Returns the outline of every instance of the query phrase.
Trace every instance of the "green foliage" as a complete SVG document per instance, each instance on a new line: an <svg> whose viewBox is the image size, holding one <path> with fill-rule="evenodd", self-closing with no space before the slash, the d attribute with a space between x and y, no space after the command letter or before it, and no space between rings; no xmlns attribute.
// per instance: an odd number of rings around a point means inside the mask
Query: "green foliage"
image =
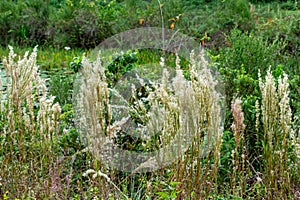
<svg viewBox="0 0 300 200"><path fill-rule="evenodd" d="M106 38L121 30L116 28L115 23L121 17L123 10L121 6L115 1L78 1L70 0L66 1L54 0L35 0L31 1L27 0L25 1L0 1L0 18L1 45L5 46L10 43L21 45L51 45L57 47L62 47L66 46L87 48L94 47Z"/></svg>
<svg viewBox="0 0 300 200"><path fill-rule="evenodd" d="M289 0L285 1L287 2L282 1L284 2L280 4L281 9L287 10L291 10L295 11L300 9L300 6L296 0L293 1Z"/></svg>
<svg viewBox="0 0 300 200"><path fill-rule="evenodd" d="M187 0L186 3L187 5L192 6L200 6L204 4L205 3L209 3L215 1L213 0Z"/></svg>
<svg viewBox="0 0 300 200"><path fill-rule="evenodd" d="M215 15L216 18L213 20L216 20L222 30L227 30L236 27L240 28L242 30L247 31L252 29L254 24L252 18L251 19L250 6L248 0L224 0L226 1L219 2L217 5L218 12Z"/></svg>
<svg viewBox="0 0 300 200"><path fill-rule="evenodd" d="M179 182L169 182L171 183L160 182L160 183L163 187L160 189L163 190L156 193L157 194L159 199L165 199L169 200L177 198L178 196L181 192L181 191L176 189L176 186L182 184Z"/></svg>
<svg viewBox="0 0 300 200"><path fill-rule="evenodd" d="M261 19L262 22L258 24L256 28L261 36L265 38L270 38L271 42L277 38L280 38L284 40L286 44L284 48L282 53L290 55L289 59L284 62L291 66L295 65L299 65L299 61L300 39L300 15L299 11L287 10L283 10L286 9L279 6L281 5L274 5L272 10L270 9L261 9L261 14L263 19ZM288 72L288 69L285 70Z"/></svg>
<svg viewBox="0 0 300 200"><path fill-rule="evenodd" d="M232 160L231 153L234 149L235 143L233 135L231 131L224 131L223 136L223 142L221 150L221 158L220 160L221 164L219 170L219 174L220 174L219 178L223 179L222 182L224 181L226 182L228 178L227 175L232 172L232 165L231 158Z"/></svg>
<svg viewBox="0 0 300 200"><path fill-rule="evenodd" d="M238 70L245 74L249 75L253 78L257 79L259 69L263 75L264 75L270 66L274 68L274 66L278 65L281 57L281 51L285 45L281 40L275 40L271 42L267 39L260 36L255 35L253 32L249 33L243 33L237 29L232 30L227 38L228 44L230 46L220 49L220 58L219 62L221 67L229 68L229 70ZM234 80L235 75L228 79ZM228 70L223 71L226 73Z"/></svg>
<svg viewBox="0 0 300 200"><path fill-rule="evenodd" d="M86 1L81 1L84 3L80 3L77 1L68 1L60 8L55 10L55 16L54 14L49 18L48 27L49 37L55 46L66 46L87 48L94 47L106 38L113 34L112 25L108 22L116 20L118 9L109 9L108 6L113 6L117 4L112 4L105 6L100 6L96 7L95 3L93 4L89 3Z"/></svg>
<svg viewBox="0 0 300 200"><path fill-rule="evenodd" d="M0 13L3 13L0 18L1 26L1 30L3 41L2 45L6 45L8 43L15 42L21 45L35 45L41 43L45 43L46 38L47 22L50 12L47 1L39 0L34 0L32 1L16 1L18 2L10 1L2 1L0 4L2 4L0 7ZM1 25L4 24L4 26Z"/></svg>
<svg viewBox="0 0 300 200"><path fill-rule="evenodd" d="M103 38L103 31L109 31L105 29L100 30L101 25L103 22L99 19L97 17L95 13L85 8L80 9L66 8L64 11L55 16L51 21L52 22L49 26L49 30L51 39L54 45L59 47L68 46L75 47L73 46L84 47L84 48L97 45Z"/></svg>
<svg viewBox="0 0 300 200"><path fill-rule="evenodd" d="M59 102L61 106L62 105L68 104L72 103L72 97L73 87L74 77L75 79L73 72L67 69L63 69L61 70L53 70L49 75L49 91L51 95L55 96L55 102Z"/></svg>
<svg viewBox="0 0 300 200"><path fill-rule="evenodd" d="M291 101L291 107L293 111L297 117L298 119L295 124L296 128L300 129L300 120L299 122L300 116L300 101L298 100L300 96L300 86L299 88L300 82L300 75L298 74L291 74L289 77L289 82L291 91L290 95Z"/></svg>
<svg viewBox="0 0 300 200"><path fill-rule="evenodd" d="M78 130L75 129L74 120L74 112L72 106L72 104L65 104L62 108L62 113L60 117L61 121L60 127L63 131L62 130L63 133L60 138L59 137L58 143L61 149L64 153L66 155L73 155L77 152L83 149L83 144L81 143Z"/></svg>
<svg viewBox="0 0 300 200"><path fill-rule="evenodd" d="M250 0L250 2L257 3L264 3L279 2L288 2L291 0Z"/></svg>
<svg viewBox="0 0 300 200"><path fill-rule="evenodd" d="M12 39L12 34L16 34L18 33L13 33L14 31L11 27L14 22L15 22L18 15L18 5L14 3L12 2L14 1L1 1L0 4L0 21L1 25L0 27L1 41L1 45L7 45ZM24 34L21 34L21 38L23 37L24 39ZM21 33L21 29L17 31Z"/></svg>
<svg viewBox="0 0 300 200"><path fill-rule="evenodd" d="M81 57L74 57L71 63L70 64L71 67L74 71L76 74L82 67L82 61L81 63L82 59Z"/></svg>
<svg viewBox="0 0 300 200"><path fill-rule="evenodd" d="M110 82L108 83L113 85L116 84L119 79L127 72L136 67L136 65L135 63L138 59L138 53L134 51L133 52L129 51L129 52L122 53L113 55L113 59L112 57L113 62L108 65L107 68L106 75L108 78Z"/></svg>
<svg viewBox="0 0 300 200"><path fill-rule="evenodd" d="M207 35L213 40L205 40L206 45L204 46L210 47L212 43L217 43L216 46L219 47L224 44L223 32L227 33L231 28L237 27L243 31L247 31L252 30L255 24L251 14L250 9L249 2L246 0L240 0L236 1L232 0L227 0L223 1L211 1L207 2L201 1L189 1L182 5L184 14L182 18L182 23L179 24L179 28L184 32L200 39Z"/></svg>
<svg viewBox="0 0 300 200"><path fill-rule="evenodd" d="M242 20L249 19L250 19L250 9L249 2L246 0L226 0L224 1L225 5L225 17L237 18L241 18Z"/></svg>

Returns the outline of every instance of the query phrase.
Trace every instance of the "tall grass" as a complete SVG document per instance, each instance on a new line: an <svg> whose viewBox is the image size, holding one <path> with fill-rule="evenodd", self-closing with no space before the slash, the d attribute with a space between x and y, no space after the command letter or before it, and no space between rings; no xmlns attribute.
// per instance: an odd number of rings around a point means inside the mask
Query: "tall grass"
<svg viewBox="0 0 300 200"><path fill-rule="evenodd" d="M233 116L234 121L231 127L234 134L235 144L235 150L232 151L233 173L231 179L231 186L233 191L233 195L236 196L242 196L245 192L245 187L246 181L245 183L246 175L245 165L246 155L246 149L244 133L246 126L244 123L244 112L243 114L241 103L243 102L239 99L237 99L233 101L232 100L231 109Z"/></svg>
<svg viewBox="0 0 300 200"><path fill-rule="evenodd" d="M0 198L58 199L79 198L90 199L94 198L113 199L205 199L213 198L286 199L295 199L299 198L300 162L300 138L290 106L288 75L284 75L276 80L268 70L264 81L260 74L258 82L262 97L256 103L256 135L262 135L257 145L262 149L262 163L258 166L252 166L253 161L249 155L249 146L245 143L247 124L244 119L243 101L236 99L231 104L233 122L231 127L233 135L232 150L229 154L229 176L220 178L220 160L227 158L221 153L221 145L228 145L223 143L222 114L222 94L215 88L219 83L214 78L202 54L191 54L189 70L185 72L180 65L180 59L176 57L174 74L162 69L162 82L151 82L151 88L140 76L138 85L143 86L147 95L139 96L138 88L133 86L128 90L132 98L119 100L129 109L129 118L140 124L138 128L143 127L149 129L149 136L138 140L131 138L126 131L120 131L124 126L124 118L118 118L113 95L117 94L114 88L109 87L108 80L100 58L93 64L85 57L82 62L83 67L81 71L84 81L79 84L81 92L78 97L80 108L86 112L78 117L76 123L82 123L84 130L90 134L83 138L90 146L81 152L71 152L71 162L67 163L69 152L61 152L59 141L67 143L69 131L60 132L60 123L67 123L60 114L61 109L58 103L54 103L54 97L48 94L44 80L40 76L36 63L37 51L36 47L31 55L27 52L22 58L17 56L10 46L10 54L3 59L6 80L0 80L0 146ZM166 149L167 144L174 142L178 144L189 144L175 152L163 150L161 154L154 154L154 160L146 160L138 165L134 165L129 172L114 169L98 152L108 141L137 152L154 151L160 148ZM161 68L165 67L166 61L161 59ZM1 81L5 82L6 87L2 87ZM159 165L165 161L168 165ZM106 141L100 139L107 136Z"/></svg>
<svg viewBox="0 0 300 200"><path fill-rule="evenodd" d="M1 145L0 153L1 165L0 176L3 183L0 192L1 196L6 190L14 197L26 197L22 195L27 195L34 197L44 198L50 195L52 176L57 166L57 162L55 142L57 140L58 126L61 109L59 104L53 104L54 97L48 95L45 83L40 77L36 63L37 53L37 48L34 48L33 52L30 56L27 51L22 59L15 54L11 46L9 56L4 58L3 63L6 74L6 81L7 85L3 92L1 89L1 117L0 141Z"/></svg>
<svg viewBox="0 0 300 200"><path fill-rule="evenodd" d="M161 163L171 164L173 157L178 157L179 161L167 168L172 176L170 182L177 182L177 198L185 198L206 199L212 190L220 159L219 154L222 138L222 112L220 103L221 95L216 90L217 83L209 70L203 54L197 55L191 53L190 77L189 81L184 77L179 58L176 59L176 76L171 79L169 70L163 69L161 82L151 83L151 88L146 86L144 81L139 77L140 85L144 86L149 95L143 98L136 96L136 85L131 85L131 95L135 102L132 104L123 97L119 95L123 102L123 107L119 105L118 109L126 109L127 105L131 115L119 119L113 115L115 107L111 102L109 95L117 91L108 87L107 79L105 75L105 69L101 64L99 57L96 63L92 64L84 57L83 62L83 79L80 83L76 105L80 105L77 109L81 114L78 119L82 126L81 130L85 133L89 133L84 138L89 145L89 149L101 160L106 160L108 155L115 157L111 163L119 168L123 158L116 155L104 154L100 149L108 151L105 147L113 144L121 136L119 132L124 124L128 123L128 118L138 118L142 120L136 131L141 131L145 128L149 129L150 139L159 133L158 141L144 143L144 149L152 149L155 145L166 150L155 155L156 160L146 160L139 165L135 165L122 169L137 172L148 170L157 170ZM114 175L113 170L107 163L103 162L94 172L94 176L101 174ZM105 179L103 185L103 198L107 198L104 193L112 187ZM169 145L175 142L178 148L175 153ZM162 59L160 65L164 68L166 62ZM155 193L163 195L163 191L158 189ZM181 149L185 143L189 144L185 149ZM159 188L163 188L158 182ZM115 176L108 179L113 180ZM150 110L146 108L150 105Z"/></svg>
<svg viewBox="0 0 300 200"><path fill-rule="evenodd" d="M299 176L299 159L291 160L293 155L299 156L298 148L300 144L295 138L295 130L293 130L292 113L290 106L288 78L286 74L278 79L278 86L276 87L276 82L270 71L268 71L265 79L266 79L264 84L259 74L259 84L262 95L261 107L263 139L262 143L264 162L264 174L263 179L266 190L266 199L285 199L292 198L291 188L295 181L298 182L295 178ZM298 172L293 175L295 168ZM292 153L290 149L292 146ZM296 175L296 177L292 176Z"/></svg>

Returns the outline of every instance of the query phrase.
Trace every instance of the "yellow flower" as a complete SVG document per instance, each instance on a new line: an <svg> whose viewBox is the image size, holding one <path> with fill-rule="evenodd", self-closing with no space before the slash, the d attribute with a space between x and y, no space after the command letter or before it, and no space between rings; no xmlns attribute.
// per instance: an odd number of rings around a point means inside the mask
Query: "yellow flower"
<svg viewBox="0 0 300 200"><path fill-rule="evenodd" d="M140 18L139 20L139 24L142 25L144 24L144 19Z"/></svg>
<svg viewBox="0 0 300 200"><path fill-rule="evenodd" d="M175 24L176 23L172 22L169 27L172 29L174 29L175 25Z"/></svg>

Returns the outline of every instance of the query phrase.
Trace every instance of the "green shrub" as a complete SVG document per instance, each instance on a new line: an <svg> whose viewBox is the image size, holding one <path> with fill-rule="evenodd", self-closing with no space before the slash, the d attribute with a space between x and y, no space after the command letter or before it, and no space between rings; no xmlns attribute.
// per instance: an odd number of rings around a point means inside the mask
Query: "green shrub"
<svg viewBox="0 0 300 200"><path fill-rule="evenodd" d="M48 29L50 41L52 41L55 46L62 47L66 46L87 48L94 47L106 38L112 35L112 31L107 22L99 18L95 9L85 8L77 8L66 5L55 15L52 15Z"/></svg>
<svg viewBox="0 0 300 200"><path fill-rule="evenodd" d="M67 46L89 48L94 47L106 38L122 30L118 27L126 27L118 25L118 20L122 18L123 7L115 1L73 1L49 0L45 1L41 0L27 0L23 1L0 1L0 15L1 45L5 46L10 43L21 45L49 45L57 47L62 47Z"/></svg>
<svg viewBox="0 0 300 200"><path fill-rule="evenodd" d="M253 26L253 22L251 19L250 6L248 1L246 0L227 0L222 3L218 3L218 8L219 12L217 14L217 18L218 22L222 27L226 29L230 29L236 26L244 30L250 30Z"/></svg>
<svg viewBox="0 0 300 200"><path fill-rule="evenodd" d="M291 66L295 65L299 65L299 61L300 39L300 13L297 11L286 11L281 9L279 4L270 11L266 10L260 10L262 17L263 21L256 26L257 34L258 34L265 38L269 38L271 41L279 38L283 39L286 43L283 54L287 54L290 58L286 59L285 62Z"/></svg>
<svg viewBox="0 0 300 200"><path fill-rule="evenodd" d="M46 1L40 0L35 0L31 1L20 1L16 2L12 1L7 1L1 2L0 11L2 14L0 17L1 28L1 32L4 39L2 45L6 45L11 42L16 43L20 45L34 45L44 43L46 42L46 36L47 26L49 14L51 12Z"/></svg>
<svg viewBox="0 0 300 200"><path fill-rule="evenodd" d="M275 40L271 42L266 38L256 35L252 32L248 33L243 33L237 29L233 29L227 37L228 46L221 49L220 54L219 61L221 68L229 68L223 72L226 73L231 73L227 71L230 70L237 70L241 72L244 68L245 72L243 72L253 78L257 79L259 69L264 75L270 66L274 69L274 66L278 65L281 58L281 52L285 45L283 41L279 40ZM233 81L235 76L229 78Z"/></svg>
<svg viewBox="0 0 300 200"><path fill-rule="evenodd" d="M5 46L12 41L16 40L15 36L19 34L19 35L21 38L25 38L26 34L24 31L20 30L13 30L11 26L13 25L15 26L16 25L18 16L19 10L18 4L17 4L12 1L1 1L0 4L0 38L1 36L0 44Z"/></svg>
<svg viewBox="0 0 300 200"><path fill-rule="evenodd" d="M49 79L49 93L54 96L55 96L55 102L59 102L61 106L62 105L68 104L72 103L72 97L73 87L74 77L75 79L73 72L67 69L62 69L64 70L54 70L50 72Z"/></svg>

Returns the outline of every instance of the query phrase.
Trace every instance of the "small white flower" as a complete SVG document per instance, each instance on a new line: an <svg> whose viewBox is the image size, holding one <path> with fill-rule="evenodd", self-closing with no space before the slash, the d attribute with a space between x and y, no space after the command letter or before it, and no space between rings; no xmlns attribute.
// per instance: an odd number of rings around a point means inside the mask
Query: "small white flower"
<svg viewBox="0 0 300 200"><path fill-rule="evenodd" d="M71 48L67 46L63 48L68 51L68 50L72 49Z"/></svg>

